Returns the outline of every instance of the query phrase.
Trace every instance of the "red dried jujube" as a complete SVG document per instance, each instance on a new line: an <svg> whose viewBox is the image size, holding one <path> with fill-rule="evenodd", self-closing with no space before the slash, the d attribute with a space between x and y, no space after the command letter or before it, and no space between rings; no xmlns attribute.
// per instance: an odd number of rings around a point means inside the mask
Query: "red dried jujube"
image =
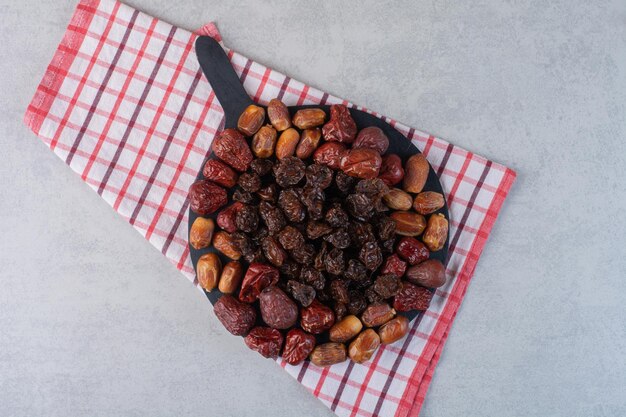
<svg viewBox="0 0 626 417"><path fill-rule="evenodd" d="M255 351L267 358L277 358L280 352L283 342L283 337L280 331L267 327L254 327L245 338L244 340L246 344L250 349Z"/></svg>
<svg viewBox="0 0 626 417"><path fill-rule="evenodd" d="M433 296L432 292L426 288L415 285L405 281L402 283L400 291L395 295L394 299L393 308L398 311L404 312L414 310L423 311L427 309Z"/></svg>
<svg viewBox="0 0 626 417"><path fill-rule="evenodd" d="M189 195L190 206L192 210L202 216L210 214L214 212L227 203L227 192L222 188L207 180L198 180L191 185Z"/></svg>
<svg viewBox="0 0 626 417"><path fill-rule="evenodd" d="M279 270L271 266L260 263L251 263L244 277L239 295L240 300L247 303L253 303L259 296L262 290L271 285L275 285L278 281L279 277Z"/></svg>
<svg viewBox="0 0 626 417"><path fill-rule="evenodd" d="M314 336L305 332L300 329L292 329L287 334L282 356L286 362L292 365L297 365L306 359L313 350L317 341Z"/></svg>
<svg viewBox="0 0 626 417"><path fill-rule="evenodd" d="M212 149L216 156L239 172L243 172L247 170L253 158L252 153L243 135L238 131L234 129L226 129L217 135L213 142Z"/></svg>

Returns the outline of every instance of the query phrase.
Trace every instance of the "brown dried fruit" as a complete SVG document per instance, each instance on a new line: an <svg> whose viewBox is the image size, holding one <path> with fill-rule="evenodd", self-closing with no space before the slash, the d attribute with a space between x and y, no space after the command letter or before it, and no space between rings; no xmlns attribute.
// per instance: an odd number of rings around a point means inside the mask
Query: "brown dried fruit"
<svg viewBox="0 0 626 417"><path fill-rule="evenodd" d="M421 192L427 180L429 173L429 164L423 154L419 153L411 156L407 161L405 165L405 174L403 182L403 189L408 192L415 193Z"/></svg>
<svg viewBox="0 0 626 417"><path fill-rule="evenodd" d="M310 359L313 364L320 367L330 366L334 364L340 363L346 360L346 347L341 343L330 342L316 346L310 355Z"/></svg>
<svg viewBox="0 0 626 417"><path fill-rule="evenodd" d="M244 339L245 343L250 349L255 351L267 358L277 358L283 343L283 337L280 331L267 327L263 327L259 326L252 329L248 335Z"/></svg>
<svg viewBox="0 0 626 417"><path fill-rule="evenodd" d="M218 299L214 306L214 313L218 319L231 334L241 336L247 334L255 323L257 315L255 310L251 305L240 302L231 295L224 295Z"/></svg>
<svg viewBox="0 0 626 417"><path fill-rule="evenodd" d="M189 239L190 245L197 250L210 246L215 227L214 220L200 217L197 217L193 223L189 233Z"/></svg>
<svg viewBox="0 0 626 417"><path fill-rule="evenodd" d="M238 288L241 282L243 275L243 270L242 266L239 262L235 261L229 261L223 268L218 287L219 291L225 294L231 294L235 292Z"/></svg>
<svg viewBox="0 0 626 417"><path fill-rule="evenodd" d="M406 274L406 280L412 283L426 287L435 288L443 286L446 282L445 269L444 265L438 260L434 259L430 259L409 268Z"/></svg>
<svg viewBox="0 0 626 417"><path fill-rule="evenodd" d="M447 239L448 231L448 221L443 214L432 214L428 220L428 224L422 238L423 242L427 245L432 252L440 251L444 246Z"/></svg>
<svg viewBox="0 0 626 417"><path fill-rule="evenodd" d="M280 160L288 156L293 156L297 146L300 139L300 136L297 130L292 128L289 128L281 133L281 134L276 145L276 151L275 149L276 158Z"/></svg>
<svg viewBox="0 0 626 417"><path fill-rule="evenodd" d="M350 343L348 351L350 358L357 363L362 363L368 361L381 343L379 335L372 329L367 329L360 333L355 340Z"/></svg>
<svg viewBox="0 0 626 417"><path fill-rule="evenodd" d="M251 136L255 134L263 124L265 117L265 110L261 107L254 105L249 105L243 112L240 116L238 120L237 126L238 130L242 132L245 136Z"/></svg>
<svg viewBox="0 0 626 417"><path fill-rule="evenodd" d="M252 153L243 135L238 131L234 129L226 129L215 137L212 146L213 151L218 158L239 172L245 172L248 168L253 158Z"/></svg>
<svg viewBox="0 0 626 417"><path fill-rule="evenodd" d="M301 130L316 127L321 125L324 123L326 116L325 112L321 109L317 108L311 108L309 109L302 109L297 111L293 118L293 124Z"/></svg>
<svg viewBox="0 0 626 417"><path fill-rule="evenodd" d="M215 183L227 188L230 188L235 186L237 182L237 174L234 170L224 163L216 159L209 159L206 163L203 169L203 174L205 178Z"/></svg>
<svg viewBox="0 0 626 417"><path fill-rule="evenodd" d="M325 141L334 141L347 143L351 143L354 141L357 130L356 124L351 115L348 108L345 105L338 104L334 105L331 105L330 112L330 121L324 125L322 130Z"/></svg>
<svg viewBox="0 0 626 417"><path fill-rule="evenodd" d="M398 188L392 188L383 196L383 200L388 207L394 210L401 210L405 211L411 208L413 203L412 198L409 194Z"/></svg>
<svg viewBox="0 0 626 417"><path fill-rule="evenodd" d="M210 292L217 287L221 272L222 266L220 259L215 253L207 253L199 258L196 267L196 275L200 286L208 292Z"/></svg>
<svg viewBox="0 0 626 417"><path fill-rule="evenodd" d="M262 249L265 256L269 262L273 265L277 267L281 267L287 258L287 253L279 243L271 236L266 236L262 241Z"/></svg>
<svg viewBox="0 0 626 417"><path fill-rule="evenodd" d="M401 339L408 333L409 327L409 320L404 316L400 315L389 321L380 327L378 332L380 339L383 344L390 344L395 342Z"/></svg>
<svg viewBox="0 0 626 417"><path fill-rule="evenodd" d="M396 234L404 236L417 236L421 234L426 227L426 220L423 215L408 211L395 211L390 216L396 223Z"/></svg>
<svg viewBox="0 0 626 417"><path fill-rule="evenodd" d="M261 158L270 158L273 154L276 143L277 133L275 129L268 125L262 127L257 131L252 140L252 151L256 157Z"/></svg>
<svg viewBox="0 0 626 417"><path fill-rule="evenodd" d="M189 195L190 206L192 210L202 216L210 214L214 212L227 203L227 194L224 189L207 180L198 180L191 185Z"/></svg>
<svg viewBox="0 0 626 417"><path fill-rule="evenodd" d="M238 211L243 207L243 203L236 201L231 205L221 210L217 217L217 225L221 228L229 233L233 233L237 231L236 220L236 216Z"/></svg>
<svg viewBox="0 0 626 417"><path fill-rule="evenodd" d="M386 260L383 266L380 271L381 274L391 274L399 278L403 276L406 270L406 262L400 259L397 254L391 254Z"/></svg>
<svg viewBox="0 0 626 417"><path fill-rule="evenodd" d="M316 300L314 300L309 306L301 309L301 316L300 323L302 328L306 331L313 334L319 334L331 328L335 321L334 312L330 308Z"/></svg>
<svg viewBox="0 0 626 417"><path fill-rule="evenodd" d="M348 341L357 335L362 330L363 326L359 318L353 315L346 316L340 321L336 323L330 328L329 335L330 340L334 342L339 342L343 343Z"/></svg>
<svg viewBox="0 0 626 417"><path fill-rule="evenodd" d="M336 170L340 168L342 158L347 151L347 148L343 144L336 142L327 142L318 147L313 154L313 158L316 163L324 165Z"/></svg>
<svg viewBox="0 0 626 417"><path fill-rule="evenodd" d="M291 127L290 115L288 109L284 103L278 98L275 98L270 101L268 105L267 112L270 122L274 128L278 131L284 131Z"/></svg>
<svg viewBox="0 0 626 417"><path fill-rule="evenodd" d="M417 195L414 200L413 205L414 210L420 214L427 215L432 213L440 209L445 205L445 201L443 195L439 193L430 191L425 191L427 192L422 192Z"/></svg>
<svg viewBox="0 0 626 417"><path fill-rule="evenodd" d="M374 150L366 148L361 148L359 149L353 149L341 158L340 165L340 169L349 176L366 179L372 179L378 176L382 161L380 154Z"/></svg>
<svg viewBox="0 0 626 417"><path fill-rule="evenodd" d="M401 182L404 177L404 170L402 166L402 162L399 156L395 154L389 154L382 157L382 163L379 175L379 177L386 185L391 186L395 185Z"/></svg>
<svg viewBox="0 0 626 417"><path fill-rule="evenodd" d="M215 248L226 256L234 260L240 259L241 253L234 244L230 234L224 231L219 231L215 233L213 240L213 245Z"/></svg>
<svg viewBox="0 0 626 417"><path fill-rule="evenodd" d="M404 237L399 240L396 251L401 258L405 260L411 265L415 265L428 259L430 255L429 251L423 243L412 237Z"/></svg>
<svg viewBox="0 0 626 417"><path fill-rule="evenodd" d="M314 336L307 333L300 329L294 328L289 331L286 337L285 346L283 350L282 357L286 362L292 365L296 365L305 360L313 350L317 341Z"/></svg>
<svg viewBox="0 0 626 417"><path fill-rule="evenodd" d="M433 293L425 287L418 286L405 281L406 282L402 282L402 287L399 293L394 298L393 307L398 311L404 312L414 310L423 311L427 309L433 296Z"/></svg>
<svg viewBox="0 0 626 417"><path fill-rule="evenodd" d="M259 296L260 308L262 318L265 323L271 327L277 329L287 329L295 325L298 317L298 308L294 301L289 298L280 288L273 285L264 289Z"/></svg>
<svg viewBox="0 0 626 417"><path fill-rule="evenodd" d="M296 149L296 156L301 159L306 159L310 157L319 145L320 140L321 136L321 130L318 128L314 128L310 129L306 129L302 131L301 137Z"/></svg>
<svg viewBox="0 0 626 417"><path fill-rule="evenodd" d="M275 267L259 263L251 263L244 277L239 295L239 300L247 303L251 303L257 300L262 291L269 286L277 284L279 277L279 271Z"/></svg>
<svg viewBox="0 0 626 417"><path fill-rule="evenodd" d="M381 325L392 319L395 316L396 312L389 304L385 303L375 303L369 305L362 314L361 319L365 326L370 327L376 327Z"/></svg>
<svg viewBox="0 0 626 417"><path fill-rule="evenodd" d="M382 155L387 151L389 144L389 139L380 128L373 126L367 127L360 130L352 147L353 149L362 148L369 148L375 150Z"/></svg>

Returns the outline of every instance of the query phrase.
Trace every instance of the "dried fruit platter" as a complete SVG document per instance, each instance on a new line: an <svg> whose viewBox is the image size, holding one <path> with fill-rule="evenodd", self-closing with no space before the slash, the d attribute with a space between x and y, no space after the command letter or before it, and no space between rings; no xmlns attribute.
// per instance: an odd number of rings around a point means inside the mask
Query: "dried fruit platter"
<svg viewBox="0 0 626 417"><path fill-rule="evenodd" d="M427 308L435 288L445 283L445 265L448 249L448 211L441 185L434 170L411 142L386 122L367 113L342 106L286 106L276 98L266 108L251 102L220 45L211 38L201 36L195 44L199 62L225 112L225 128L215 136L210 153L190 190L189 234L190 252L198 280L214 307L216 316L232 334L244 336L246 345L267 357L281 356L292 365L307 359L322 367L350 359L356 362L366 362L381 343L393 343L404 337L412 320Z"/></svg>

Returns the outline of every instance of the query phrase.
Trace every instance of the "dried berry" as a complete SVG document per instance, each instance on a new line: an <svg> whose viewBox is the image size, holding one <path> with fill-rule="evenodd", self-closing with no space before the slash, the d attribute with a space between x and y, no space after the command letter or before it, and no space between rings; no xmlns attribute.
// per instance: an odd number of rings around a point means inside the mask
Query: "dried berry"
<svg viewBox="0 0 626 417"><path fill-rule="evenodd" d="M291 127L290 115L288 109L284 103L277 98L275 98L269 101L267 111L268 117L273 127L278 131L284 131Z"/></svg>
<svg viewBox="0 0 626 417"><path fill-rule="evenodd" d="M233 200L246 204L257 204L258 200L258 198L253 194L249 192L245 191L240 188L238 188L234 191L233 196Z"/></svg>
<svg viewBox="0 0 626 417"><path fill-rule="evenodd" d="M350 359L357 363L362 363L368 361L380 345L381 341L377 333L372 329L367 329L360 333L355 340L350 343L348 351Z"/></svg>
<svg viewBox="0 0 626 417"><path fill-rule="evenodd" d="M409 320L404 316L400 315L392 319L380 327L378 333L382 343L385 344L390 344L395 342L401 339L408 333L409 327Z"/></svg>
<svg viewBox="0 0 626 417"><path fill-rule="evenodd" d="M273 236L286 226L286 220L284 216L282 211L278 208L267 202L261 202L259 206L259 211L261 218L263 222L267 227L269 234Z"/></svg>
<svg viewBox="0 0 626 417"><path fill-rule="evenodd" d="M310 356L310 359L313 364L320 367L324 367L343 362L347 359L346 350L345 346L343 344L334 342L327 342L329 343L322 344L315 347Z"/></svg>
<svg viewBox="0 0 626 417"><path fill-rule="evenodd" d="M381 215L377 218L376 225L377 233L379 238L384 241L390 239L394 238L396 231L396 222L389 217L385 215Z"/></svg>
<svg viewBox="0 0 626 417"><path fill-rule="evenodd" d="M399 183L403 180L404 176L404 170L402 166L402 162L399 156L395 154L390 154L383 156L382 163L379 174L379 178L389 186L393 186Z"/></svg>
<svg viewBox="0 0 626 417"><path fill-rule="evenodd" d="M260 176L263 176L269 173L272 169L274 164L271 160L265 159L256 159L251 162L250 167L252 171Z"/></svg>
<svg viewBox="0 0 626 417"><path fill-rule="evenodd" d="M243 270L242 266L239 262L235 261L229 261L224 267L221 274L218 287L219 291L225 294L231 294L235 292L238 288L241 282L243 275Z"/></svg>
<svg viewBox="0 0 626 417"><path fill-rule="evenodd" d="M386 299L392 297L398 293L400 289L400 279L390 273L385 275L381 275L376 278L373 288L383 299Z"/></svg>
<svg viewBox="0 0 626 417"><path fill-rule="evenodd" d="M332 183L333 177L333 173L331 169L324 165L316 164L310 164L306 169L306 173L307 185L317 188L321 189L325 189L329 187Z"/></svg>
<svg viewBox="0 0 626 417"><path fill-rule="evenodd" d="M351 242L350 236L345 228L339 228L324 237L324 240L331 244L336 248L345 249L349 247Z"/></svg>
<svg viewBox="0 0 626 417"><path fill-rule="evenodd" d="M302 328L306 331L313 334L319 334L329 329L334 324L335 320L333 311L328 307L316 300L314 300L309 306L301 309L301 316L300 323Z"/></svg>
<svg viewBox="0 0 626 417"><path fill-rule="evenodd" d="M294 299L300 303L304 307L308 307L312 303L315 298L316 294L316 290L312 286L304 284L294 280L289 280L287 283L287 289Z"/></svg>
<svg viewBox="0 0 626 417"><path fill-rule="evenodd" d="M323 290L326 284L326 280L322 272L321 272L316 269L309 266L304 266L301 270L300 276L300 280L305 283L311 286L316 290L319 291Z"/></svg>
<svg viewBox="0 0 626 417"><path fill-rule="evenodd" d="M283 351L282 358L288 363L295 366L305 360L314 349L316 341L314 336L307 333L300 329L292 329L287 334Z"/></svg>
<svg viewBox="0 0 626 417"><path fill-rule="evenodd" d="M426 288L415 285L405 281L402 284L401 290L395 295L393 305L395 310L403 312L414 310L422 311L427 310L433 296L433 293Z"/></svg>
<svg viewBox="0 0 626 417"><path fill-rule="evenodd" d="M373 303L378 303L383 301L385 299L378 293L377 293L373 286L372 287L368 287L365 291L365 296L367 300L370 304Z"/></svg>
<svg viewBox="0 0 626 417"><path fill-rule="evenodd" d="M448 222L443 214L432 214L429 219L427 227L422 237L423 242L427 245L432 252L440 251L444 246L447 239L448 231Z"/></svg>
<svg viewBox="0 0 626 417"><path fill-rule="evenodd" d="M309 265L313 262L315 255L315 247L311 244L305 244L290 251L291 257L297 262L304 265Z"/></svg>
<svg viewBox="0 0 626 417"><path fill-rule="evenodd" d="M300 231L294 227L288 225L281 230L278 234L278 239L280 243L283 248L288 250L292 250L300 246L304 245L305 242L304 237Z"/></svg>
<svg viewBox="0 0 626 417"><path fill-rule="evenodd" d="M314 240L326 235L332 232L332 227L325 222L313 221L309 221L307 224L306 233L309 238Z"/></svg>
<svg viewBox="0 0 626 417"><path fill-rule="evenodd" d="M411 265L415 265L420 263L424 261L429 258L430 254L428 250L425 245L416 239L411 237L402 237L398 243L396 250L399 256L406 261Z"/></svg>
<svg viewBox="0 0 626 417"><path fill-rule="evenodd" d="M238 120L237 126L238 130L242 132L245 136L251 136L255 134L263 124L265 117L265 110L261 107L254 105L249 105L243 112L240 116Z"/></svg>
<svg viewBox="0 0 626 417"><path fill-rule="evenodd" d="M299 279L301 271L301 266L296 263L288 259L283 264L280 268L280 274L286 278L292 280Z"/></svg>
<svg viewBox="0 0 626 417"><path fill-rule="evenodd" d="M256 231L258 227L259 221L259 215L258 211L256 207L251 205L243 205L237 212L235 218L235 223L239 231L240 230L249 233Z"/></svg>
<svg viewBox="0 0 626 417"><path fill-rule="evenodd" d="M258 250L257 244L249 237L245 233L241 232L235 232L230 235L230 242L234 249L238 252L245 257L249 256L253 254Z"/></svg>
<svg viewBox="0 0 626 417"><path fill-rule="evenodd" d="M319 128L312 128L303 130L298 144L296 150L296 156L301 159L307 159L311 157L319 145L321 137L321 132Z"/></svg>
<svg viewBox="0 0 626 417"><path fill-rule="evenodd" d="M194 182L190 188L189 195L190 206L193 211L202 216L211 214L227 203L227 195L224 189L207 180L199 180Z"/></svg>
<svg viewBox="0 0 626 417"><path fill-rule="evenodd" d="M378 176L382 162L380 154L376 151L366 148L362 148L351 150L341 158L340 165L341 170L348 175L353 177L370 179Z"/></svg>
<svg viewBox="0 0 626 417"><path fill-rule="evenodd" d="M374 207L371 198L364 194L360 193L350 194L346 199L346 207L349 213L354 217L359 220L363 221L367 221L373 216L374 212Z"/></svg>
<svg viewBox="0 0 626 417"><path fill-rule="evenodd" d="M325 120L326 116L325 112L321 109L317 108L311 108L307 109L302 109L297 111L294 116L292 121L295 126L302 130L319 126L323 124Z"/></svg>
<svg viewBox="0 0 626 417"><path fill-rule="evenodd" d="M273 285L264 289L259 296L260 308L262 318L265 323L271 327L277 329L287 329L295 325L298 315L298 308L294 302L280 289Z"/></svg>
<svg viewBox="0 0 626 417"><path fill-rule="evenodd" d="M386 152L389 146L389 139L380 128L373 126L367 127L359 131L358 135L352 147L354 149L365 148L373 149L382 155Z"/></svg>
<svg viewBox="0 0 626 417"><path fill-rule="evenodd" d="M255 173L246 173L241 174L238 180L238 185L244 190L248 192L257 192L261 187L261 180L259 176Z"/></svg>
<svg viewBox="0 0 626 417"><path fill-rule="evenodd" d="M367 302L365 296L361 291L353 290L349 292L350 301L347 306L350 314L357 315L361 314L365 310L367 306Z"/></svg>
<svg viewBox="0 0 626 417"><path fill-rule="evenodd" d="M218 299L214 306L214 313L218 319L231 334L240 336L248 333L256 321L256 311L252 306L241 302L229 295L224 295Z"/></svg>
<svg viewBox="0 0 626 417"><path fill-rule="evenodd" d="M218 256L214 253L207 253L200 257L196 266L196 274L198 282L205 291L210 292L217 287L222 268L221 262Z"/></svg>
<svg viewBox="0 0 626 417"><path fill-rule="evenodd" d="M218 158L239 172L245 172L248 168L253 158L251 150L241 133L234 129L226 129L218 134L214 140L212 146L213 151Z"/></svg>
<svg viewBox="0 0 626 417"><path fill-rule="evenodd" d="M394 309L386 303L377 303L373 304L369 304L361 316L361 320L365 326L370 327L376 327L381 325L387 322L393 318L396 313Z"/></svg>
<svg viewBox="0 0 626 417"><path fill-rule="evenodd" d="M408 192L413 193L417 193L421 192L428 178L430 166L423 154L419 153L411 156L407 161L405 165L405 175L403 181L403 189Z"/></svg>
<svg viewBox="0 0 626 417"><path fill-rule="evenodd" d="M258 263L251 263L244 277L239 295L239 300L249 303L256 301L262 290L271 285L275 285L278 281L279 277L279 271L274 267Z"/></svg>
<svg viewBox="0 0 626 417"><path fill-rule="evenodd" d="M344 255L343 251L337 248L334 248L328 252L325 261L325 268L328 273L335 275L340 275L344 272L345 268L345 262Z"/></svg>
<svg viewBox="0 0 626 417"><path fill-rule="evenodd" d="M346 147L342 144L337 142L326 142L317 148L313 154L313 158L316 163L324 165L336 170L340 168L342 158L347 151Z"/></svg>
<svg viewBox="0 0 626 417"><path fill-rule="evenodd" d="M274 153L277 138L277 134L276 130L272 127L268 125L260 128L254 135L251 146L252 151L257 158L267 158L271 157Z"/></svg>
<svg viewBox="0 0 626 417"><path fill-rule="evenodd" d="M325 219L328 224L333 227L345 227L349 222L349 218L347 213L343 209L339 203L335 203L326 211Z"/></svg>
<svg viewBox="0 0 626 417"><path fill-rule="evenodd" d="M430 191L426 191L418 194L415 198L413 202L413 206L414 210L420 214L425 215L431 214L445 206L445 200L442 194L435 192Z"/></svg>
<svg viewBox="0 0 626 417"><path fill-rule="evenodd" d="M383 259L382 252L379 246L376 242L368 242L364 244L359 253L359 259L366 267L368 269L372 271L376 270L382 263Z"/></svg>
<svg viewBox="0 0 626 417"><path fill-rule="evenodd" d="M271 236L266 236L262 241L261 248L262 246L263 253L267 260L274 266L279 267L284 263L287 258L287 254L278 242Z"/></svg>
<svg viewBox="0 0 626 417"><path fill-rule="evenodd" d="M217 184L227 188L233 187L237 182L237 173L232 168L216 159L209 159L206 163L203 169L203 174L205 178Z"/></svg>
<svg viewBox="0 0 626 417"><path fill-rule="evenodd" d="M250 349L255 351L267 358L277 358L280 352L283 342L283 337L280 331L272 328L259 326L252 329L248 335L244 339L245 343Z"/></svg>
<svg viewBox="0 0 626 417"><path fill-rule="evenodd" d="M217 217L217 225L222 229L230 233L234 233L237 229L235 222L237 212L243 205L242 203L237 201L231 205L221 210Z"/></svg>
<svg viewBox="0 0 626 417"><path fill-rule="evenodd" d="M209 246L211 243L215 227L214 221L212 219L208 219L200 217L197 217L193 223L190 230L189 235L189 242L192 247L197 250L202 249Z"/></svg>
<svg viewBox="0 0 626 417"><path fill-rule="evenodd" d="M292 189L285 189L280 192L278 203L285 215L289 221L297 223L303 221L306 215L305 207L301 202L296 192Z"/></svg>
<svg viewBox="0 0 626 417"><path fill-rule="evenodd" d="M358 283L361 283L367 280L369 276L367 269L362 263L355 259L351 259L348 261L348 265L344 273L344 277L350 281L354 281Z"/></svg>
<svg viewBox="0 0 626 417"><path fill-rule="evenodd" d="M334 310L336 320L341 320L346 316L347 312L347 308L346 304L342 303L335 302L333 308L333 312Z"/></svg>
<svg viewBox="0 0 626 417"><path fill-rule="evenodd" d="M305 164L298 157L285 157L274 166L273 171L278 185L284 188L298 184L305 174Z"/></svg>
<svg viewBox="0 0 626 417"><path fill-rule="evenodd" d="M274 203L277 201L279 191L277 185L275 184L271 184L266 187L260 189L257 193L261 200L269 202Z"/></svg>
<svg viewBox="0 0 626 417"><path fill-rule="evenodd" d="M435 288L440 287L445 284L446 280L445 273L445 267L441 262L435 259L430 259L409 268L406 274L406 280L412 283L426 287Z"/></svg>
<svg viewBox="0 0 626 417"><path fill-rule="evenodd" d="M332 105L330 109L330 121L323 126L322 132L325 140L332 141L350 143L354 141L357 130L356 124L350 113L349 109L344 105Z"/></svg>
<svg viewBox="0 0 626 417"><path fill-rule="evenodd" d="M356 178L349 176L341 171L338 171L335 176L335 183L338 190L343 194L347 194L351 192L357 180Z"/></svg>
<svg viewBox="0 0 626 417"><path fill-rule="evenodd" d="M392 254L386 259L384 264L380 271L381 274L391 274L399 278L403 276L406 270L406 262L400 259L397 254Z"/></svg>
<svg viewBox="0 0 626 417"><path fill-rule="evenodd" d="M330 296L336 301L344 304L349 302L348 284L347 281L339 279L335 279L331 281L329 289Z"/></svg>
<svg viewBox="0 0 626 417"><path fill-rule="evenodd" d="M357 222L353 222L351 225L350 230L353 241L360 247L361 246L368 242L372 242L376 240L373 229L372 225L368 223Z"/></svg>

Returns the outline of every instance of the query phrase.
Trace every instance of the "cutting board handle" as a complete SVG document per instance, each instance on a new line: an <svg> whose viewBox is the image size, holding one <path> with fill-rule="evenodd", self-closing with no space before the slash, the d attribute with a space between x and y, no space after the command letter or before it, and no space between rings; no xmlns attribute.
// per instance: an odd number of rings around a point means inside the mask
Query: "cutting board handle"
<svg viewBox="0 0 626 417"><path fill-rule="evenodd" d="M252 100L245 90L237 74L231 64L222 46L213 38L206 36L199 36L195 43L196 53L201 67L225 113L225 127L235 127L239 116L248 105L253 104Z"/></svg>

